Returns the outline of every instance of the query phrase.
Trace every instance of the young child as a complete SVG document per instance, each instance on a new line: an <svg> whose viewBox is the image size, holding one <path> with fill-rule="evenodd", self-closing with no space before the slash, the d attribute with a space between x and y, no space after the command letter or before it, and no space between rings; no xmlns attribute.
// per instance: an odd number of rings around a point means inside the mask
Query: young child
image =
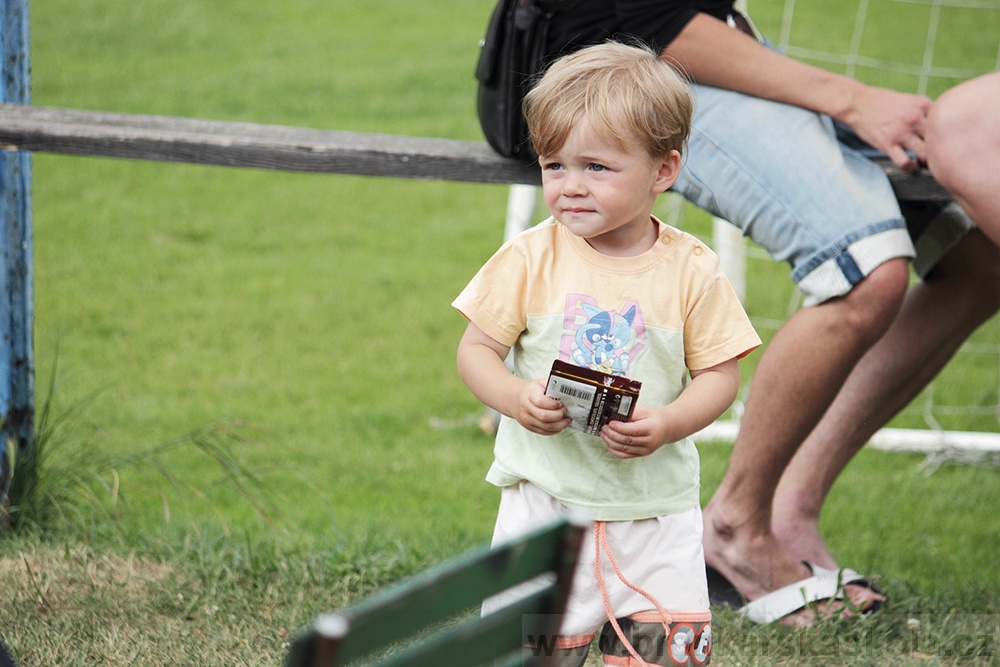
<svg viewBox="0 0 1000 667"><path fill-rule="evenodd" d="M553 519L569 507L583 509L594 521L590 548L583 553L560 632L558 664L582 665L596 633L607 664L706 665L711 648L710 617L702 543L698 455L690 436L717 419L731 404L739 387L738 359L761 344L714 254L695 238L666 225L650 215L657 196L671 187L677 176L693 110L688 88L671 66L646 49L611 42L577 52L554 63L525 100L525 112L542 171L544 200L552 218L506 243L485 265L452 305L470 320L457 352L458 371L475 396L502 415L488 481L502 488L494 544ZM642 390L630 422L610 421L596 437L572 428L562 403L545 395L547 373L555 359L639 380ZM513 373L504 363L512 348Z"/></svg>

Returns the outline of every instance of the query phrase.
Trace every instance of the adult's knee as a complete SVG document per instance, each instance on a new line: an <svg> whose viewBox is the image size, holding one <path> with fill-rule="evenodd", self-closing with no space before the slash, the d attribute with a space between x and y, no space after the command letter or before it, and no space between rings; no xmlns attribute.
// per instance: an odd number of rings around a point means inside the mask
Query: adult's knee
<svg viewBox="0 0 1000 667"><path fill-rule="evenodd" d="M907 260L900 258L887 261L876 268L842 299L845 325L856 331L858 335L872 343L886 331L898 313L909 283L909 264Z"/></svg>
<svg viewBox="0 0 1000 667"><path fill-rule="evenodd" d="M965 169L975 168L977 161L976 156L992 150L988 137L990 132L997 133L997 124L990 121L990 114L995 113L995 102L1000 99L1000 73L994 73L965 82L946 91L932 105L925 123L925 141L928 167L937 180L946 188L952 189L961 179Z"/></svg>
<svg viewBox="0 0 1000 667"><path fill-rule="evenodd" d="M970 125L966 105L962 102L965 91L953 90L941 96L932 107L927 119L925 129L925 140L928 168L939 183L948 190L953 189L963 164L963 159L967 157Z"/></svg>

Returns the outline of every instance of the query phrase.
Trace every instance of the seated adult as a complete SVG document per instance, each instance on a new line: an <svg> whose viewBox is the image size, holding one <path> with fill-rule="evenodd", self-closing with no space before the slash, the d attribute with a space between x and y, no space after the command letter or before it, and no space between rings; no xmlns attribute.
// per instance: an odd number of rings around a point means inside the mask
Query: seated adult
<svg viewBox="0 0 1000 667"><path fill-rule="evenodd" d="M752 602L745 611L753 620L808 623L811 611L803 608L802 586L809 586L813 598L835 597L842 581L856 608L868 610L885 599L865 578L850 570L831 574L838 564L819 532L819 512L837 476L868 439L927 385L966 338L1000 306L1000 253L956 204L921 206L898 202L883 170L855 147L865 143L888 156L902 169L914 171L926 157L923 133L931 99L870 86L788 58L760 41L730 1L581 0L558 3L546 42L549 58L617 36L646 42L690 77L697 104L686 162L674 190L701 207L741 228L743 233L791 267L791 277L805 297L803 306L774 335L755 370L740 430L724 479L705 509L704 547L716 592L724 585ZM923 280L908 288L910 264Z"/></svg>

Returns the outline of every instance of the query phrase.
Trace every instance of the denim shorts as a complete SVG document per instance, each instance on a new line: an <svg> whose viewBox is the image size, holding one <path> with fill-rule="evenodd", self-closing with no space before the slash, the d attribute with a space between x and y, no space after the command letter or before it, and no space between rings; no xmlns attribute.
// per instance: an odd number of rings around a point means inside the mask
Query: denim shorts
<svg viewBox="0 0 1000 667"><path fill-rule="evenodd" d="M696 111L682 172L672 189L700 207L738 226L746 236L767 250L774 259L790 263L792 278L804 296L804 305L814 305L845 294L879 265L893 258L911 258L918 274L923 275L975 225L954 202L898 202L882 168L839 137L832 118L797 107L708 86L692 85L696 100Z"/></svg>

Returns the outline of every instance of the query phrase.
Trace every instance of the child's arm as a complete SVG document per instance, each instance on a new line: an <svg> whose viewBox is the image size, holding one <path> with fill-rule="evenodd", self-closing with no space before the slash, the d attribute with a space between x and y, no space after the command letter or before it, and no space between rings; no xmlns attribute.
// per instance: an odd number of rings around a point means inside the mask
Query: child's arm
<svg viewBox="0 0 1000 667"><path fill-rule="evenodd" d="M457 356L457 365L460 376L475 396L487 406L507 416L516 419L525 429L544 435L556 434L566 428L571 423L561 402L545 395L545 380L525 381L515 376L504 363L509 348L494 340L474 324L470 322L459 344Z"/></svg>
<svg viewBox="0 0 1000 667"><path fill-rule="evenodd" d="M730 407L738 392L740 375L738 361L734 358L709 368L691 372L692 380L675 401L663 407L637 406L629 422L611 421L600 432L610 454L623 459L649 455L666 443L677 441L694 434L709 425Z"/></svg>

